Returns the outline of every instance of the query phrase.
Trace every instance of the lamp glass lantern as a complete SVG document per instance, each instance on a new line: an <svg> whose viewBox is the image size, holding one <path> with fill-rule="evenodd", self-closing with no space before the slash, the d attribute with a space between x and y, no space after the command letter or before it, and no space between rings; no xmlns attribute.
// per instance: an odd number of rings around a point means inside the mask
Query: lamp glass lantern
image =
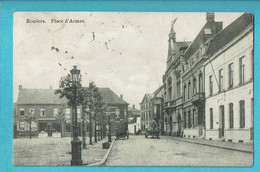
<svg viewBox="0 0 260 172"><path fill-rule="evenodd" d="M79 71L77 68L77 66L73 66L73 69L70 70L71 76L72 81L74 82L78 82L79 80L80 69Z"/></svg>

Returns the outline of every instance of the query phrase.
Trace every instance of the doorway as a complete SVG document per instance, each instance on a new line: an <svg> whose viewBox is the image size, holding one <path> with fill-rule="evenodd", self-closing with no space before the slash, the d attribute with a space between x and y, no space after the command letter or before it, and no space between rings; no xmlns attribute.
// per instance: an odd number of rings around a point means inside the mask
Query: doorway
<svg viewBox="0 0 260 172"><path fill-rule="evenodd" d="M220 131L219 136L220 138L224 137L225 123L225 118L224 109L224 105L220 105L222 106L219 106L219 113L220 121L219 119L220 124L219 125Z"/></svg>

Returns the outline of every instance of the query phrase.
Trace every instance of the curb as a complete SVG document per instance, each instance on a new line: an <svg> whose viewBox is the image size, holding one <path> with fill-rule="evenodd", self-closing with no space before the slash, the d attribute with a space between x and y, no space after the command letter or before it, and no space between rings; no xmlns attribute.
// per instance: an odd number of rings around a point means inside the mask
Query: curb
<svg viewBox="0 0 260 172"><path fill-rule="evenodd" d="M191 141L183 140L172 138L174 140L185 142L196 144L207 146L209 146L219 148L231 150L240 151L241 152L253 154L253 152L251 151L245 150L234 148L227 147L214 145L202 143L196 142Z"/></svg>
<svg viewBox="0 0 260 172"><path fill-rule="evenodd" d="M87 166L101 166L105 164L109 154L112 149L112 148L114 144L115 140L113 140L109 149L102 160L98 162L86 165Z"/></svg>

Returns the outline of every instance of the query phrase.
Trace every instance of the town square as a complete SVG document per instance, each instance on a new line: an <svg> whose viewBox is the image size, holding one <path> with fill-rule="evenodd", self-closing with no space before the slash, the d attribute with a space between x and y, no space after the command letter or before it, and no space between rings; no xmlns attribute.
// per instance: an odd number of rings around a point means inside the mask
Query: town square
<svg viewBox="0 0 260 172"><path fill-rule="evenodd" d="M254 164L254 48L254 21L252 13L224 13L218 12L178 13L98 12L19 12L14 14L13 115L13 164L20 166L208 166L249 167ZM77 22L65 22L69 19ZM25 22L29 20L43 22Z"/></svg>

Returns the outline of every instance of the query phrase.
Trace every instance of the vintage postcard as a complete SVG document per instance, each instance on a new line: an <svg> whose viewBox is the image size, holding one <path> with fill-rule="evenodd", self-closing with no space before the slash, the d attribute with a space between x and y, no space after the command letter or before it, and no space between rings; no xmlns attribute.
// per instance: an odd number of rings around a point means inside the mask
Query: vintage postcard
<svg viewBox="0 0 260 172"><path fill-rule="evenodd" d="M13 16L13 165L24 166L246 166L252 166L254 162L253 138L254 76L254 19L252 13L215 12L80 12L15 12Z"/></svg>

